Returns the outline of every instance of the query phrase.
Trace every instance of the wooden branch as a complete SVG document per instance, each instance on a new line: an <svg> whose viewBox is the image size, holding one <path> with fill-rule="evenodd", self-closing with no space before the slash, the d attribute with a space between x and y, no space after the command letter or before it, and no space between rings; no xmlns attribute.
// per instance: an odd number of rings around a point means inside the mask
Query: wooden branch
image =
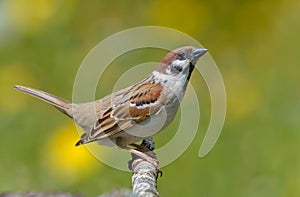
<svg viewBox="0 0 300 197"><path fill-rule="evenodd" d="M158 191L157 190L157 182L158 173L156 167L151 163L140 158L133 154L132 155L132 159L129 163L129 169L133 171L132 180L133 194L140 197L144 196L149 197L158 197L159 195ZM156 159L156 155L152 152L154 149L154 143L151 138L147 138L149 139L144 140L141 145L142 146L146 147L146 148L151 151L145 152L145 153L152 157Z"/></svg>

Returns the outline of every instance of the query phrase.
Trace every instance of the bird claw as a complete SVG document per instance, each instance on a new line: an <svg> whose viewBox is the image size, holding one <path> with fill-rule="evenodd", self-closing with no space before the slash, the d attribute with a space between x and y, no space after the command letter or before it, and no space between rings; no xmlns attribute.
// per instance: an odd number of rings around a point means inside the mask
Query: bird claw
<svg viewBox="0 0 300 197"><path fill-rule="evenodd" d="M160 176L158 177L162 177L163 172L162 171L159 166L158 161L158 160L150 156L146 158L143 158L143 160L144 160L151 163L154 167L155 167L157 175L156 176L156 177Z"/></svg>
<svg viewBox="0 0 300 197"><path fill-rule="evenodd" d="M159 177L157 176L162 177L163 173L163 172L157 165L156 170L157 175L156 178L157 178Z"/></svg>

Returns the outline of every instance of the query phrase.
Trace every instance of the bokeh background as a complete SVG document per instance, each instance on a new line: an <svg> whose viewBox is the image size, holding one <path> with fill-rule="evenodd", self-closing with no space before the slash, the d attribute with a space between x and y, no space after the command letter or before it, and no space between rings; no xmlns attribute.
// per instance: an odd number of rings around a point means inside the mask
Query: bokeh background
<svg viewBox="0 0 300 197"><path fill-rule="evenodd" d="M131 188L131 173L117 170L103 164L90 155L84 147L75 148L74 144L79 137L73 122L48 105L13 90L13 84L21 84L46 90L67 99L71 99L73 84L77 70L86 54L100 41L113 34L126 29L138 26L155 25L173 28L186 33L198 40L207 48L218 65L223 76L227 91L228 107L226 122L221 136L216 146L205 158L198 158L198 151L208 124L210 113L210 99L206 85L198 71L193 74L191 82L200 96L201 117L199 130L193 142L186 152L177 160L163 169L165 175L158 180L158 188L162 196L300 196L300 190L300 55L300 0L269 0L255 1L251 0L203 1L190 0L182 1L133 1L27 0L0 0L0 192L14 191L69 192L91 196L110 191L114 188ZM103 77L99 86L97 97L103 96L111 91L115 82L124 72L135 64L150 60L156 61L165 53L149 50L141 54L137 53L114 63ZM177 128L180 116L177 116L175 123L169 127L165 133L154 138L158 147L163 145L174 135L173 130Z"/></svg>

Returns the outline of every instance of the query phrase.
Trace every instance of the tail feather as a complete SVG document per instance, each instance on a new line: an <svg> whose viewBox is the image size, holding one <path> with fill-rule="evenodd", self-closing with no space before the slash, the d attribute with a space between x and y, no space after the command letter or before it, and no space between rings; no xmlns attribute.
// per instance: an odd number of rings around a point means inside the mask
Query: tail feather
<svg viewBox="0 0 300 197"><path fill-rule="evenodd" d="M18 85L15 85L14 88L15 89L37 98L46 102L57 108L57 109L70 117L71 117L71 114L69 113L71 106L71 102L68 102L70 101L58 97L49 93L31 88Z"/></svg>
<svg viewBox="0 0 300 197"><path fill-rule="evenodd" d="M82 140L80 139L75 145L75 146L79 146L83 144L84 144Z"/></svg>

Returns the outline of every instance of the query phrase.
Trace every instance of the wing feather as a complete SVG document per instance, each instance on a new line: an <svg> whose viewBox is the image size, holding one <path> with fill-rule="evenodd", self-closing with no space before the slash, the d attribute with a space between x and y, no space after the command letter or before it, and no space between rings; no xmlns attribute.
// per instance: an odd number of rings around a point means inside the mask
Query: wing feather
<svg viewBox="0 0 300 197"><path fill-rule="evenodd" d="M157 113L161 108L161 104L159 100L163 89L160 84L155 84L152 82L148 82L146 83L138 84L133 86L129 89L120 97L114 97L119 99L117 100L112 100L113 104L112 107L104 111L97 121L87 137L88 139L85 141L93 141L98 140L115 135L121 131L130 128L136 124L148 118L152 115Z"/></svg>

